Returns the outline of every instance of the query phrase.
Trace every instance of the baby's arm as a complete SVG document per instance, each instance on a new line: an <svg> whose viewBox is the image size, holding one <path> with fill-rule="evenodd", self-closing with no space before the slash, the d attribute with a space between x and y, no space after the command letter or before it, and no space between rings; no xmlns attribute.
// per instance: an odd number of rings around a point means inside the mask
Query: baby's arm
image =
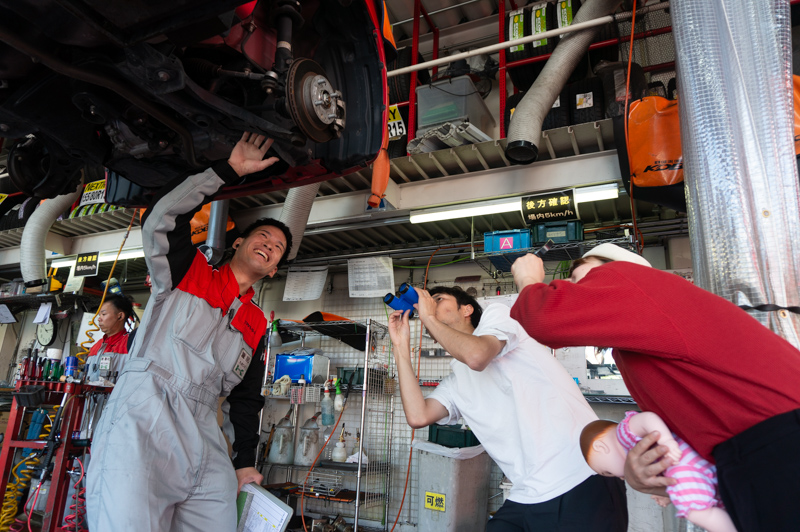
<svg viewBox="0 0 800 532"><path fill-rule="evenodd" d="M643 437L648 434L654 431L659 431L660 437L657 444L666 446L670 449L666 456L675 464L680 460L681 454L677 441L673 438L670 430L659 416L652 412L643 412L631 417L629 421L630 430L639 437Z"/></svg>

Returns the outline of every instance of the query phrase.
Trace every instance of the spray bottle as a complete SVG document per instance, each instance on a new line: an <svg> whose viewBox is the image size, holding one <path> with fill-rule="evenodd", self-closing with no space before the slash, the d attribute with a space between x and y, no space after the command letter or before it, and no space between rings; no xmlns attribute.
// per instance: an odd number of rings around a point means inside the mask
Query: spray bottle
<svg viewBox="0 0 800 532"><path fill-rule="evenodd" d="M334 403L330 396L328 381L326 381L324 387L324 396L320 404L322 414L321 421L323 426L330 426L335 423L334 414Z"/></svg>
<svg viewBox="0 0 800 532"><path fill-rule="evenodd" d="M335 382L336 392L334 403L334 410L337 412L341 412L344 407L344 399L341 393L340 382L341 384L341 379L337 379Z"/></svg>

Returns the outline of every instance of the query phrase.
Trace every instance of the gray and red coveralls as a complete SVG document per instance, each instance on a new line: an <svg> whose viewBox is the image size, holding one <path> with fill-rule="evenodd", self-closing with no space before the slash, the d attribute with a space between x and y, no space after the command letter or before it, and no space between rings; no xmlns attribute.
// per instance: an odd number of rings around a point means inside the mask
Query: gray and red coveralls
<svg viewBox="0 0 800 532"><path fill-rule="evenodd" d="M190 219L224 185L240 179L227 163L221 163L162 192L148 212L142 227L142 239L152 283L152 294L126 364L103 413L92 444L92 458L87 474L87 516L91 532L156 531L235 531L237 482L234 468L255 466L255 452L259 439L258 414L264 403L260 390L264 367L260 354L268 322L262 310L252 302L253 288L239 298L239 285L228 264L215 270L191 243ZM219 397L227 397L235 435L233 467L217 419Z"/></svg>

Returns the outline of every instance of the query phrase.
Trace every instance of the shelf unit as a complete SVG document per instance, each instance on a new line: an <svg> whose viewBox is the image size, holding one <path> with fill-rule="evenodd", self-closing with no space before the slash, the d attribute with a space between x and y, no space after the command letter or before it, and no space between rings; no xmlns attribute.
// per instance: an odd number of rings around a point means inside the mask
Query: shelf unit
<svg viewBox="0 0 800 532"><path fill-rule="evenodd" d="M323 460L333 443L329 442L314 469L322 474L334 472L341 483L336 494L331 496L306 493L302 496L304 509L315 513L343 515L354 519L354 532L360 530L359 520L384 523L384 530L388 530L391 477L391 446L393 429L395 380L389 377L391 346L387 326L370 319L362 321L338 321L293 323L281 322L280 327L283 332L291 332L300 336L303 346L307 339L320 338L321 349L325 351L327 345L341 350L340 340L348 345L348 350L359 351L349 345L363 341L365 346L363 358L358 365L366 368L362 382L353 383L345 410L359 409L357 417L359 425L358 463L339 464ZM305 465L269 465L273 468L286 471L287 479L301 485L309 470ZM274 355L278 350L268 346L266 354L266 367L271 370L274 366ZM296 407L293 413L296 445L299 431ZM335 442L335 434L329 439ZM346 386L341 393L347 394ZM362 463L366 454L367 461ZM314 472L308 478L313 479Z"/></svg>
<svg viewBox="0 0 800 532"><path fill-rule="evenodd" d="M547 261L571 261L579 258L591 248L604 243L612 243L635 251L635 245L631 236L617 238L586 240L582 241L553 244L551 248L542 258ZM539 246L530 248L518 249L508 252L474 253L474 260L485 269L480 260L489 260L500 273L509 272L514 261L519 257L527 253L532 253L538 250Z"/></svg>

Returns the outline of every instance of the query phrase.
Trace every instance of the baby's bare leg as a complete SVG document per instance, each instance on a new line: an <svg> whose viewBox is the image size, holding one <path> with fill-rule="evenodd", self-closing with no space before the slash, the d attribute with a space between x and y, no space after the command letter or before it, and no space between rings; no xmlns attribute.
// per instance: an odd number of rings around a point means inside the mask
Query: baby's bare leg
<svg viewBox="0 0 800 532"><path fill-rule="evenodd" d="M718 507L714 507L703 510L695 510L688 512L687 519L691 522L703 528L708 532L737 532L735 527L728 513L724 510Z"/></svg>

